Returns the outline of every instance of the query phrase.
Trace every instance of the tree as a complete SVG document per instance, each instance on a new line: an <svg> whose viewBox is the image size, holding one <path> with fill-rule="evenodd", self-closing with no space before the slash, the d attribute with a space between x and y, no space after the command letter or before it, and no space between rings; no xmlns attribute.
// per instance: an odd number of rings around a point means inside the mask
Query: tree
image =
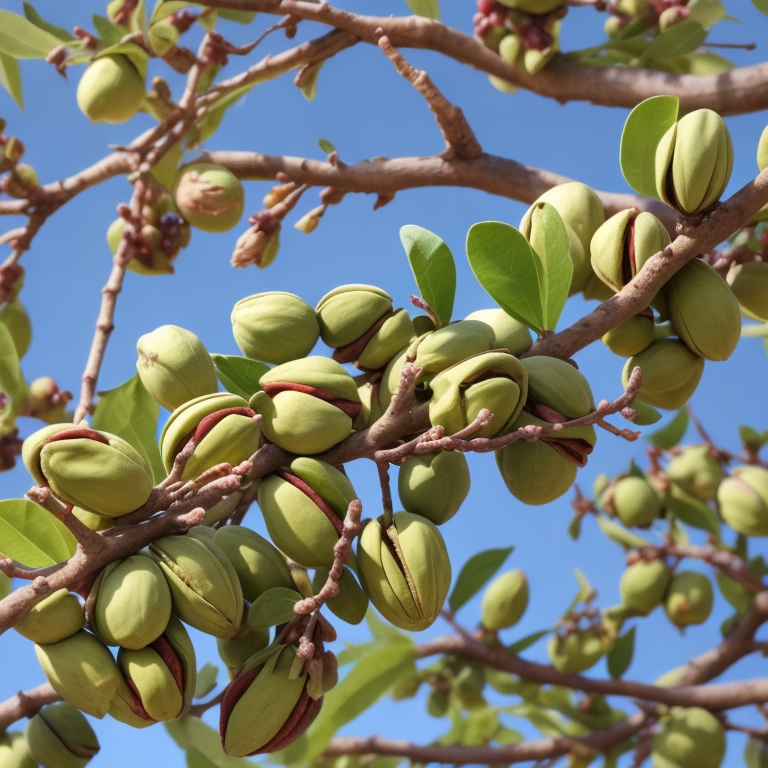
<svg viewBox="0 0 768 768"><path fill-rule="evenodd" d="M3 464L10 466L44 423L72 423L53 443L71 473L91 451L105 472L127 453L103 442L104 431L128 442L141 456L121 469L108 498L118 525L72 510L84 489L81 479L42 465L34 489L22 461L10 472L0 511L0 626L14 658L31 658L32 643L7 629L15 625L37 640L50 681L41 686L38 666L4 663L0 728L16 731L40 709L55 733L78 734L71 710L50 707L61 695L91 715L121 699L96 727L111 765L121 759L106 740L166 738L159 727L133 733L114 720L163 719L193 766L234 765L196 717L217 712L227 681L203 664L237 667L243 659L192 630L199 669L195 703L185 630L175 623L154 646L151 669L176 669L186 700L155 709L150 696L170 690L135 674L146 642L122 652L120 676L89 634L77 658L100 654L107 693L64 679L75 655L56 652L28 610L61 588L87 598L91 626L106 642L134 616L127 608L111 624L104 599L119 578L152 578L148 558L125 559L152 543L152 562L169 566L179 545L205 565L214 551L198 523L211 510L268 534L285 553L292 548L274 487L306 485L328 513L328 481L334 486L336 559L294 565L281 584L249 595L253 650L273 625L288 650L255 658L285 676L265 713L284 722L298 698L317 719L307 733L274 758L286 765L386 762L499 763L635 764L670 752L669 734L688 728L707 754L669 759L678 766L715 764L727 730L731 765L747 733L749 766L759 765L765 734L758 711L768 700L756 660L768 611L764 581L763 403L755 341L743 340L730 361L708 363L690 416L664 395L655 404L675 412L663 428L653 427L653 361L619 385L618 362L598 340L620 325L633 344L650 330L684 355L685 366L660 365L662 380L682 386L701 358L727 358L739 335L732 296L762 321L741 334L760 336L766 326L760 209L768 202L768 176L751 177L761 123L730 121L736 160L711 144L709 178L672 176L669 184L656 185L657 146L675 124L679 144L701 108L731 117L764 109L766 68L735 47L736 70L714 53L723 40L745 44L743 27L729 34L720 2L633 3L550 9L535 18L482 2L472 38L468 9L443 8L438 22L436 2L408 3L420 15L382 18L296 0L222 0L197 7L115 2L72 35L42 19L29 4L1 13L0 82L21 103L21 74L42 79L24 90L28 120L7 105L3 163L8 257L2 267ZM462 337L448 322L491 305L480 284L505 311L515 334L478 330L454 360L433 336L383 374L394 397L375 425L306 453L347 468L355 491L331 471L292 463L271 410L278 394L321 390L357 418L352 395L323 379L260 380L288 341L253 339L246 303L236 353L227 316L235 301L263 291L294 291L312 304L336 287L360 282L383 286L399 306L414 288L407 261L416 280L416 334L441 327ZM163 466L155 434L174 406L146 376L134 376L134 346L141 335L168 324L190 327L213 351L221 391L249 397L271 442L197 479L205 413L175 416L177 437L195 436ZM420 605L406 620L376 582L378 538L392 532L394 466L423 457L449 457L453 500L462 495L461 451L470 457L472 493L446 531L446 555L427 523L394 517L430 534L414 543L401 525L399 557ZM597 193L607 218L631 208L656 214L661 227L633 214L597 240L585 285L571 284L591 209L584 189L575 216L560 197L534 207L518 233L509 198L530 205L569 173L594 187L621 188L619 169L637 194ZM339 588L358 619L362 592L342 563L359 531L360 504L369 522L356 559L376 608L363 631L317 607ZM551 510L528 508L508 494L490 457L474 456L506 444L503 477L515 495L539 502L572 481L561 454L581 464L597 425L601 438L574 490ZM387 693L399 703L372 707L390 722L401 710L432 714L391 730L363 714L370 739L334 734ZM223 629L185 612L178 594L173 612L189 625L227 637L238 627L240 579L220 577L231 608ZM522 363L504 352L440 386L433 374L495 343L518 353ZM319 310L326 343L345 348L344 364L373 349L348 344L373 328L356 324L351 340L332 341L333 296ZM46 603L45 632L83 609L65 590ZM687 155L725 130L710 114L691 131ZM241 412L216 451L253 438L254 422ZM90 127L54 67L76 80L97 51L76 101L100 126ZM355 156L435 151L434 120L446 144L441 154L355 162ZM98 306L94 293L108 275L103 237L117 203L120 220L109 232L115 259ZM564 126L582 107L554 105L568 99L619 108ZM260 675L247 665L230 691L247 690L258 710ZM342 681L331 689L335 661L322 647L335 632L352 647L338 653ZM449 635L405 633L435 619L445 597ZM229 733L229 752L246 754L259 722ZM249 224L237 220L243 194L235 176L267 199L262 210L248 198ZM490 421L528 381L529 395L501 428ZM193 166L174 189L177 166L201 155L232 173ZM391 317L377 292L357 297L375 321ZM297 684L287 680L294 642L307 662ZM550 56L559 36L580 38L575 56ZM253 152L252 147L310 155L318 138L325 161ZM580 402L584 379L563 361L575 355L598 404ZM143 340L143 357L168 354L166 335ZM662 609L639 621L663 600L673 623L692 626L677 644ZM291 72L312 105L291 100L282 75ZM56 24L87 23L87 12L56 8ZM544 171L487 152L494 144L523 161L540 155ZM33 319L36 343L24 356L24 303ZM414 513L425 495L399 486L400 503ZM377 214L357 211L355 192L375 193ZM467 411L435 404L449 392L463 392ZM213 260L231 249L237 266L265 266L238 272ZM533 347L512 350L527 325L537 335ZM144 640L161 608L139 612ZM243 534L232 525L218 525L217 541ZM374 127L384 150L355 136ZM261 322L277 324L284 303L263 313ZM232 693L222 706L228 725L237 713ZM568 382L532 397L532 383ZM82 387L69 412L67 393L82 374ZM354 290L335 295L343 318ZM306 318L292 328L291 344L312 325ZM733 9L746 22L763 23L756 11ZM565 577L578 564L575 603ZM688 426L701 449L681 449ZM651 682L682 660L687 661L659 686ZM709 617L707 583L721 595ZM46 743L35 717L29 743ZM135 691L109 691L131 675ZM662 290L675 328L663 324ZM609 16L610 43L595 33ZM21 63L16 59L45 58L55 67ZM312 586L305 568L327 570ZM655 320L635 318L653 301ZM568 289L603 301L590 307ZM634 263L620 259L629 236ZM156 77L145 99L143 72ZM489 384L473 400L469 383ZM380 376L362 373L362 391ZM632 441L641 430L648 456ZM454 565L450 594L445 559ZM656 634L671 651L650 646ZM309 703L326 687L324 705ZM107 85L120 82L118 103ZM456 186L449 194L421 188ZM307 202L318 186L320 207Z"/></svg>

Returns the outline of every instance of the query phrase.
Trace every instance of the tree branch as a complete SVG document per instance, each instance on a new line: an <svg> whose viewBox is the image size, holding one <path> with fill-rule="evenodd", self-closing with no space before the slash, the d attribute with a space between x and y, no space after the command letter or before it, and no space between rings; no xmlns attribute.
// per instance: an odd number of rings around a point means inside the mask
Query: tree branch
<svg viewBox="0 0 768 768"><path fill-rule="evenodd" d="M57 694L48 682L33 689L26 691L21 691L15 696L5 701L0 703L0 735L13 723L25 717L32 717L45 705L61 700L61 696Z"/></svg>

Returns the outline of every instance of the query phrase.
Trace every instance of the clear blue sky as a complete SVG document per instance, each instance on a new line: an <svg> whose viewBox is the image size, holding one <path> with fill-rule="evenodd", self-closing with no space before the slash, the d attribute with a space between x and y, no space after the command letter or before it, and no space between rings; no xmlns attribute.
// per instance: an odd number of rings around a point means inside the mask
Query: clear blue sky
<svg viewBox="0 0 768 768"><path fill-rule="evenodd" d="M344 283L371 283L386 289L402 307L415 287L397 235L402 224L415 223L437 232L452 248L459 270L455 318L492 304L469 270L463 246L467 230L474 222L491 219L518 224L524 205L471 190L431 189L400 193L390 205L373 213L374 196L350 196L330 210L310 237L284 226L279 257L266 271L232 269L228 260L244 224L223 236L194 232L190 247L177 259L175 276L149 278L128 274L98 388L113 388L134 374L137 337L163 324L177 324L196 332L212 352L237 354L228 317L236 300L266 290L290 290L313 304L330 289ZM391 157L440 153L443 141L424 102L375 47L360 45L327 62L319 78L317 101L308 104L287 77L258 87L230 111L209 147L323 158L317 139L331 140L347 164L380 155ZM602 607L617 603L623 554L588 522L578 544L565 533L571 515L568 497L541 508L525 508L507 493L490 456L471 456L472 491L460 513L443 528L455 571L477 550L514 544L508 566L525 569L531 584L532 604L519 626L509 632L509 641L553 624L575 593L574 567L580 567L599 590ZM48 222L23 260L28 275L22 297L34 321L34 342L23 364L27 380L48 374L75 393L89 349L103 285L111 266L105 235L118 203L129 200L130 186L118 178L76 198ZM618 166L619 139L626 112L578 104L560 105L525 92L504 96L491 87L485 75L429 52L406 51L409 61L425 68L447 96L462 107L485 150L575 178L601 189L628 191ZM8 120L7 132L21 137L43 183L67 176L107 154L107 144L124 144L152 123L143 115L122 126L93 126L78 111L74 98L81 69L73 68L66 82L43 62L22 62L27 113L23 114L0 92L0 114ZM768 428L765 392L768 363L760 341L744 340L728 363L709 363L691 404L718 442L737 450L737 424ZM649 681L719 641L718 623L730 612L719 595L711 621L682 635L658 611L639 625L638 649L628 677ZM108 719L95 725L104 747L93 768L135 766L138 754L143 768L182 766L183 758L160 726L135 732ZM426 743L448 729L448 723L425 716L422 698L395 706L387 701L342 732L361 736L374 733ZM0 700L44 680L30 644L11 631L0 637ZM728 119L737 152L729 193L756 175L755 149L766 118L757 114ZM576 356L598 399L618 396L622 361L597 344ZM603 434L578 482L588 490L596 473L624 471L632 455L642 461L643 449ZM742 23L722 22L712 38L720 43L764 40L768 22L744 0L729 4ZM36 8L53 24L89 27L92 12L104 13L104 2L39 0ZM603 17L589 9L571 9L564 24L564 48L583 47L601 40ZM349 469L368 516L376 516L380 503L373 465L357 463ZM473 3L443 0L444 21L469 33ZM0 476L1 497L20 497L32 483L23 466ZM405 14L404 0L341 2L359 12ZM764 660L752 657L739 663L723 679L741 679L766 673ZM248 29L230 24L220 26L223 32L244 43L273 20L265 17ZM258 210L269 183L247 184L246 212ZM577 297L568 303L561 328L592 308ZM742 739L732 738L725 766L741 766ZM200 635L199 659L216 661L214 641ZM477 622L479 600L472 601L459 615L468 626ZM250 58L286 47L285 41L274 35ZM365 639L365 629L340 627L341 642ZM733 55L740 64L763 60L763 44L754 52ZM320 28L304 22L296 40L318 35ZM531 659L546 660L543 642L526 652ZM168 77L179 94L179 80L154 64L150 72ZM255 506L247 520L259 532L263 524ZM0 6L21 12L21 0L0 0ZM30 434L39 424L21 419L22 435ZM301 214L316 204L310 193L300 207ZM438 622L424 638L448 631ZM741 722L755 721L748 711L734 715ZM606 675L603 663L588 674ZM764 540L752 546L768 555ZM521 721L507 723L531 733ZM232 58L230 72L242 64Z"/></svg>

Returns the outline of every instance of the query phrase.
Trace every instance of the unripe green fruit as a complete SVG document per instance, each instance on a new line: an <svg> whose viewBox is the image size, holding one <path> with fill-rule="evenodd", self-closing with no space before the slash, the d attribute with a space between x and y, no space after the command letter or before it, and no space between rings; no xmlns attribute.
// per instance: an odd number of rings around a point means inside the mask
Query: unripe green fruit
<svg viewBox="0 0 768 768"><path fill-rule="evenodd" d="M35 645L35 651L39 662L49 682L57 693L67 702L84 712L101 719L106 714L116 693L120 677L120 671L107 647L93 635L82 630L67 638L55 643Z"/></svg>
<svg viewBox="0 0 768 768"><path fill-rule="evenodd" d="M442 718L447 714L450 704L450 691L441 689L432 689L427 697L426 710L429 715L436 718Z"/></svg>
<svg viewBox="0 0 768 768"><path fill-rule="evenodd" d="M524 572L520 570L512 570L496 578L487 588L482 599L482 623L485 628L492 630L497 630L511 627L519 621L527 608L529 597L529 586Z"/></svg>
<svg viewBox="0 0 768 768"><path fill-rule="evenodd" d="M398 494L405 511L424 516L437 525L444 523L454 516L468 495L470 487L470 474L465 456L460 452L443 451L419 456L413 456L407 459L400 468L398 475Z"/></svg>
<svg viewBox="0 0 768 768"><path fill-rule="evenodd" d="M738 302L726 282L712 267L701 259L694 258L673 275L664 288L672 323L676 332L691 350L705 359L720 361L728 359L740 339L741 322Z"/></svg>
<svg viewBox="0 0 768 768"><path fill-rule="evenodd" d="M127 265L128 270L137 274L146 275L157 275L172 274L174 271L172 263L178 253L178 250L170 255L164 251L162 245L163 237L159 229L153 225L147 224L141 228L141 234L150 251L140 258L138 255L131 258ZM122 239L126 221L121 217L114 220L107 230L106 238L112 254L115 255ZM188 241L189 224L179 219L182 230L174 240L178 248L185 247Z"/></svg>
<svg viewBox="0 0 768 768"><path fill-rule="evenodd" d="M36 643L54 643L68 638L83 628L85 621L83 609L75 595L71 594L64 588L55 592L32 607L26 616L14 625L14 629L25 638Z"/></svg>
<svg viewBox="0 0 768 768"><path fill-rule="evenodd" d="M34 761L47 768L84 768L99 751L100 747L97 737L87 720L76 708L65 702L59 702L41 709L28 723L26 733L30 754Z"/></svg>
<svg viewBox="0 0 768 768"><path fill-rule="evenodd" d="M32 339L32 328L29 316L21 302L17 300L7 302L0 312L0 322L4 324L8 330L13 341L19 359L22 359L28 350Z"/></svg>
<svg viewBox="0 0 768 768"><path fill-rule="evenodd" d="M649 7L649 0L619 0L615 5L616 10L622 14L630 16L641 16L647 14Z"/></svg>
<svg viewBox="0 0 768 768"><path fill-rule="evenodd" d="M211 541L186 535L162 537L149 546L149 555L160 567L170 587L174 615L189 625L209 634L222 638L233 638L240 628L244 605L242 591L237 574L224 553Z"/></svg>
<svg viewBox="0 0 768 768"><path fill-rule="evenodd" d="M188 330L172 325L166 325L140 337L137 343L138 358L137 369L142 383L153 398L163 407L171 411L196 398L216 392L218 387L214 365L205 347L197 336Z"/></svg>
<svg viewBox="0 0 768 768"><path fill-rule="evenodd" d="M736 264L732 266L727 276L727 280L743 314L753 319L768 322L768 262L749 262L742 264Z"/></svg>
<svg viewBox="0 0 768 768"><path fill-rule="evenodd" d="M153 485L151 475L145 461L135 449L124 440L112 434L66 424L56 424L40 429L24 441L22 455L25 466L39 485L47 485L55 495L64 501L106 517L118 517L133 511L148 501Z"/></svg>
<svg viewBox="0 0 768 768"><path fill-rule="evenodd" d="M654 323L652 317L644 315L634 315L613 328L602 336L601 340L613 353L623 357L629 357L638 354L648 348L654 339Z"/></svg>
<svg viewBox="0 0 768 768"><path fill-rule="evenodd" d="M341 620L354 625L361 623L365 617L369 604L369 598L358 583L350 568L344 567L338 584L339 588L338 597L327 599L326 604L331 612ZM312 582L316 594L319 592L325 584L329 574L328 570L318 569Z"/></svg>
<svg viewBox="0 0 768 768"><path fill-rule="evenodd" d="M595 665L606 652L606 648L602 638L590 630L581 630L571 633L564 637L558 634L553 635L547 643L547 652L553 666L560 672L566 674L578 674Z"/></svg>
<svg viewBox="0 0 768 768"><path fill-rule="evenodd" d="M684 571L675 575L670 582L665 599L664 607L668 617L672 623L681 628L690 625L695 625L704 623L710 615L714 598L713 588L708 578L703 574L691 571Z"/></svg>
<svg viewBox="0 0 768 768"><path fill-rule="evenodd" d="M650 405L667 410L676 410L683 406L692 395L697 387L703 373L704 359L690 350L683 342L672 339L663 339L654 342L643 352L630 358L625 365L622 374L622 383L626 388L631 373L635 366L641 367L643 376L642 385L637 395L637 399Z"/></svg>
<svg viewBox="0 0 768 768"><path fill-rule="evenodd" d="M520 356L530 348L532 343L530 331L527 327L507 314L502 308L474 311L464 319L468 320L474 320L483 322L490 326L494 332L493 349L505 349L514 356Z"/></svg>
<svg viewBox="0 0 768 768"><path fill-rule="evenodd" d="M108 530L114 526L115 522L115 518L106 518L94 513L82 509L78 507L73 507L72 514L89 529L95 531L99 531Z"/></svg>
<svg viewBox="0 0 768 768"><path fill-rule="evenodd" d="M238 635L231 639L217 639L216 643L218 652L221 659L227 667L231 679L248 659L268 646L270 633L269 628L256 628L246 623Z"/></svg>
<svg viewBox="0 0 768 768"><path fill-rule="evenodd" d="M30 755L26 737L24 733L17 731L0 733L0 764L5 768L38 768L37 763Z"/></svg>
<svg viewBox="0 0 768 768"><path fill-rule="evenodd" d="M580 418L594 410L594 398L588 381L574 366L561 359L541 355L527 358L522 362L528 373L528 401L525 406L525 410L546 419L536 406L544 406L555 411L567 420Z"/></svg>
<svg viewBox="0 0 768 768"><path fill-rule="evenodd" d="M500 3L508 8L526 12L535 15L545 14L559 7L563 4L562 0L499 0Z"/></svg>
<svg viewBox="0 0 768 768"><path fill-rule="evenodd" d="M744 752L744 759L745 765L749 768L768 768L768 744L754 737L750 737L747 742Z"/></svg>
<svg viewBox="0 0 768 768"><path fill-rule="evenodd" d="M671 575L664 561L659 559L648 562L640 561L628 567L622 575L619 586L620 595L623 605L637 612L641 615L647 615L661 603L670 581Z"/></svg>
<svg viewBox="0 0 768 768"><path fill-rule="evenodd" d="M704 445L687 447L679 454L672 459L666 471L668 478L679 485L683 490L698 499L705 502L714 500L723 477L723 469L721 463L710 454L709 446Z"/></svg>
<svg viewBox="0 0 768 768"><path fill-rule="evenodd" d="M114 54L100 57L91 62L81 77L77 89L77 103L82 112L94 123L106 122L114 124L126 122L138 112L144 102L145 94L145 86L144 79L128 57L121 54Z"/></svg>
<svg viewBox="0 0 768 768"><path fill-rule="evenodd" d="M517 35L513 33L504 35L498 44L498 54L505 62L511 66L521 65L520 56L523 50L523 44L521 38ZM505 33L507 32L506 28L502 28ZM488 45L488 41L486 37L486 45Z"/></svg>
<svg viewBox="0 0 768 768"><path fill-rule="evenodd" d="M707 109L699 109L685 115L668 130L657 146L655 162L656 174L656 190L659 198L684 214L693 214L706 210L720 198L729 180L733 166L733 150L730 134L722 118L714 111Z"/></svg>
<svg viewBox="0 0 768 768"><path fill-rule="evenodd" d="M437 527L423 517L405 512L396 512L389 525L383 516L368 523L361 534L358 549L358 562L363 586L377 610L395 626L412 631L421 631L435 622L447 596L451 578L451 567L444 541Z"/></svg>
<svg viewBox="0 0 768 768"><path fill-rule="evenodd" d="M618 481L613 489L613 506L621 522L628 527L648 525L661 516L662 509L658 495L647 480L633 476L627 476Z"/></svg>
<svg viewBox="0 0 768 768"><path fill-rule="evenodd" d="M654 768L719 768L725 755L726 741L723 725L715 716L705 709L694 707L689 708L673 707L666 718L660 731L653 737L651 757Z"/></svg>
<svg viewBox="0 0 768 768"><path fill-rule="evenodd" d="M757 154L757 164L760 171L764 170L768 165L768 125L762 132L758 143Z"/></svg>
<svg viewBox="0 0 768 768"><path fill-rule="evenodd" d="M384 291L374 286L353 284L338 287L321 298L316 307L321 337L326 344L335 349L349 345L365 333L383 316L393 310L392 297Z"/></svg>
<svg viewBox="0 0 768 768"><path fill-rule="evenodd" d="M164 632L170 618L172 605L171 594L162 571L149 557L139 554L112 563L103 570L92 587L87 603L91 626L97 635L108 645L117 645L130 649L141 649L153 642Z"/></svg>
<svg viewBox="0 0 768 768"><path fill-rule="evenodd" d="M227 525L217 530L213 536L213 541L224 553L232 564L240 582L245 600L252 603L264 592L270 589L280 587L293 589L294 585L289 568L279 551L268 541L253 531L243 526L235 525Z"/></svg>
<svg viewBox="0 0 768 768"><path fill-rule="evenodd" d="M721 516L728 526L739 533L748 536L768 536L768 470L761 467L746 466L735 469L730 476L724 479L717 490L717 500Z"/></svg>
<svg viewBox="0 0 768 768"><path fill-rule="evenodd" d="M493 346L495 335L494 330L485 323L473 320L464 320L446 326L424 336L418 343L414 363L422 371L417 381L425 381L472 356L489 351Z"/></svg>
<svg viewBox="0 0 768 768"><path fill-rule="evenodd" d="M349 503L356 498L356 492L345 475L330 465L307 456L293 460L288 470L281 470L262 479L258 493L258 501L270 536L278 548L294 561L307 568L330 568L333 563L333 550L340 537Z"/></svg>
<svg viewBox="0 0 768 768"><path fill-rule="evenodd" d="M222 166L210 163L193 163L181 167L178 172L173 191L174 200L180 213L192 226L207 232L218 233L229 231L236 226L242 215L244 207L244 191L242 185L232 172Z"/></svg>
<svg viewBox="0 0 768 768"><path fill-rule="evenodd" d="M311 306L294 294L278 291L254 294L237 302L233 309L231 317L234 339L244 355L252 359L278 365L304 357L312 350L318 340L320 331L315 312Z"/></svg>

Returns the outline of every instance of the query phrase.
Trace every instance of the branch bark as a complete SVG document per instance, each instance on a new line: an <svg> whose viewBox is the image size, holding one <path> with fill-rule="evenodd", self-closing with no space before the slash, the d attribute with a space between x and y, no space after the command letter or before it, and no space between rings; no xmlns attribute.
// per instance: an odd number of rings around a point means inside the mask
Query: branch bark
<svg viewBox="0 0 768 768"><path fill-rule="evenodd" d="M0 735L13 723L25 717L32 717L45 705L62 700L48 682L33 689L26 691L21 691L15 696L0 703Z"/></svg>

